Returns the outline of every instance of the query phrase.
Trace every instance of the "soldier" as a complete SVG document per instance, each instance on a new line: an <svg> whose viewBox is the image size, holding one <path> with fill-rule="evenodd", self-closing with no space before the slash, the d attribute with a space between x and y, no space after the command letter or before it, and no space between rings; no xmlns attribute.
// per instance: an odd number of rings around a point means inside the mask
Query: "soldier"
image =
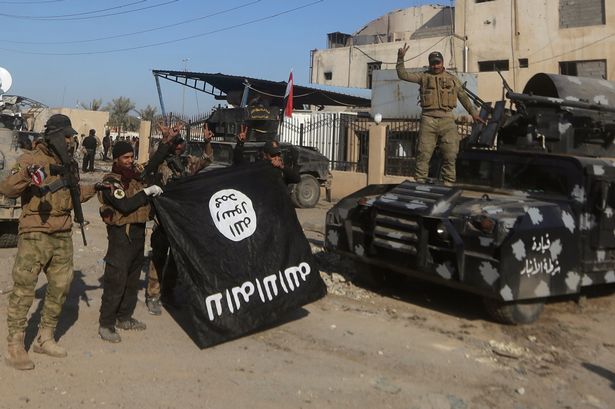
<svg viewBox="0 0 615 409"><path fill-rule="evenodd" d="M111 147L111 142L110 129L105 130L105 136L104 136L102 141L103 149L103 161L108 161L109 159L108 154L109 150Z"/></svg>
<svg viewBox="0 0 615 409"><path fill-rule="evenodd" d="M8 365L20 370L33 369L35 365L30 359L24 346L24 335L27 324L27 315L34 299L34 292L40 270L44 269L48 282L37 336L33 346L34 352L47 354L53 357L67 357L67 351L57 344L54 338L54 332L73 277L73 253L71 207L71 195L60 176L54 175L53 166L62 165L61 157L68 157L68 151L73 140L73 135L77 133L72 127L70 119L66 115L56 114L51 116L47 122L43 140L36 143L33 149L20 156L10 175L0 182L0 193L12 198L21 196L22 210L19 222L18 248L12 273L14 283L7 311L8 335L8 351L5 361ZM92 197L100 186L89 185L80 187L80 198L82 202ZM78 175L78 165L73 160L72 171Z"/></svg>
<svg viewBox="0 0 615 409"><path fill-rule="evenodd" d="M416 181L423 182L428 175L430 159L437 144L439 144L443 159L442 170L442 178L445 184L453 184L456 179L456 159L458 152L460 139L452 113L457 104L458 99L475 121L485 122L480 117L467 95L463 90L460 81L453 75L445 71L442 53L435 51L429 54L429 70L422 72L407 72L404 65L404 58L409 46L404 43L404 47L399 49L396 68L399 79L419 84L422 110L419 134L419 144L416 158L415 175Z"/></svg>
<svg viewBox="0 0 615 409"><path fill-rule="evenodd" d="M297 171L289 166L285 166L279 142L276 140L269 140L264 144L262 154L262 160L271 164L271 166L279 170L279 173L285 184L295 184L301 182L301 177ZM247 162L244 157L244 144L247 139L247 128L242 125L239 133L237 136L236 145L233 152L233 165L241 165Z"/></svg>
<svg viewBox="0 0 615 409"><path fill-rule="evenodd" d="M146 304L150 315L161 315L161 281L164 280L162 287L164 294L165 301L173 302L172 290L175 284L175 271L166 262L169 249L169 242L161 226L156 222L151 237L152 256L149 267L146 295ZM154 182L163 187L176 180L196 174L212 162L213 150L210 143L213 133L205 123L203 130L205 145L201 156L185 155L186 143L183 139L177 140L174 151L160 164L154 177ZM158 124L163 134L172 137L180 133L182 126L168 127Z"/></svg>
<svg viewBox="0 0 615 409"><path fill-rule="evenodd" d="M95 135L95 129L90 129L88 136L83 139L82 144L85 151L82 164L82 172L94 172L94 161L96 153L97 148L99 143Z"/></svg>
<svg viewBox="0 0 615 409"><path fill-rule="evenodd" d="M133 315L137 300L138 287L140 274L144 260L144 247L146 223L150 218L151 210L148 197L161 195L162 189L156 185L145 187L142 181L142 170L135 166L133 146L128 142L119 140L112 149L113 164L111 172L103 177L103 183L113 188L99 192L98 197L101 203L100 212L102 219L107 225L108 247L105 259L106 264L103 279L103 291L99 321L99 335L103 340L114 343L122 341L115 327L125 330L146 330L145 324L133 318Z"/></svg>

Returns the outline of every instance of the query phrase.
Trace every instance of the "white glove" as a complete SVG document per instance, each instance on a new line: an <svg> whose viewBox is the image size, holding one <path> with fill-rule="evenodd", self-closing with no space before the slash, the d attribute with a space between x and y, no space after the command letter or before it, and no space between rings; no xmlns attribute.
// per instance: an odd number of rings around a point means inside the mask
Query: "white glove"
<svg viewBox="0 0 615 409"><path fill-rule="evenodd" d="M151 196L156 197L162 194L163 192L162 188L156 185L152 185L143 189L144 193L148 196Z"/></svg>

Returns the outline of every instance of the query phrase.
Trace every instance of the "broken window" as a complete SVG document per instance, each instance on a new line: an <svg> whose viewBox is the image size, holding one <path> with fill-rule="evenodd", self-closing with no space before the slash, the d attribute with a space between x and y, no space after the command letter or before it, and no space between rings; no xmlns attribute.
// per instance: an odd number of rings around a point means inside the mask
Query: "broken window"
<svg viewBox="0 0 615 409"><path fill-rule="evenodd" d="M496 70L505 71L509 70L509 60L490 60L488 61L479 61L478 63L479 71L481 72L498 71Z"/></svg>
<svg viewBox="0 0 615 409"><path fill-rule="evenodd" d="M373 73L375 70L379 70L381 69L381 65L382 63L378 61L379 62L371 62L367 63L367 88L372 89Z"/></svg>
<svg viewBox="0 0 615 409"><path fill-rule="evenodd" d="M604 79L606 79L606 60L587 60L583 61L564 61L559 63L559 68L560 74L564 75L586 77Z"/></svg>
<svg viewBox="0 0 615 409"><path fill-rule="evenodd" d="M599 25L605 25L605 4L604 0L559 0L559 28L566 28Z"/></svg>

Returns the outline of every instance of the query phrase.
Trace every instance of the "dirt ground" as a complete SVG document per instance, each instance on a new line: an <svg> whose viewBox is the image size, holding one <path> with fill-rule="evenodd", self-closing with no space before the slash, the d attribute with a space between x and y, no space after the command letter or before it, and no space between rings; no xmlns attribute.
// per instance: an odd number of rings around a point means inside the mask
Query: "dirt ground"
<svg viewBox="0 0 615 409"><path fill-rule="evenodd" d="M354 271L347 261L322 251L324 215L330 204L322 202L314 209L297 211L329 289L329 295L289 316L283 324L213 348L199 350L165 310L160 318L147 314L141 290L135 316L149 325L145 332L122 332L122 343L106 344L96 335L106 237L104 226L97 214L98 204L95 199L85 204L88 244L85 248L75 230L75 276L57 333L61 344L69 350L69 358L57 359L30 352L37 368L23 373L0 363L0 408L325 408L368 408L445 409L496 408L524 409L545 408L615 408L615 331L613 320L615 297L608 291L578 301L565 298L549 303L537 324L517 327L498 325L488 320L479 299L468 294L411 280L389 289L362 287L354 282ZM0 287L5 293L11 286L10 274L16 249L1 249ZM45 289L45 277L41 277L27 335L28 346L32 341L40 315L40 301ZM5 314L8 295L0 295L0 310ZM101 171L83 176L85 181L99 180ZM0 338L6 339L6 324L1 323ZM0 354L4 354L5 344L3 340Z"/></svg>

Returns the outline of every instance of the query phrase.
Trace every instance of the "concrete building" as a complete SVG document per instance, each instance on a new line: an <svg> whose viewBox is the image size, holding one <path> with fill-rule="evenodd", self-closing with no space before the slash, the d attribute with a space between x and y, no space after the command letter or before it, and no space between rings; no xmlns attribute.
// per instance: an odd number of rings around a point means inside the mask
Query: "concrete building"
<svg viewBox="0 0 615 409"><path fill-rule="evenodd" d="M429 52L437 50L443 53L447 70L477 74L478 94L485 100L496 100L502 97L501 81L495 69L500 70L511 86L520 92L529 78L539 72L615 79L615 0L457 0L454 7L429 5L393 11L369 23L354 34L328 33L328 49L311 51L311 82L327 85L372 88L374 70L395 69L397 49L406 42L410 47L406 55L406 67L420 69L426 65Z"/></svg>

